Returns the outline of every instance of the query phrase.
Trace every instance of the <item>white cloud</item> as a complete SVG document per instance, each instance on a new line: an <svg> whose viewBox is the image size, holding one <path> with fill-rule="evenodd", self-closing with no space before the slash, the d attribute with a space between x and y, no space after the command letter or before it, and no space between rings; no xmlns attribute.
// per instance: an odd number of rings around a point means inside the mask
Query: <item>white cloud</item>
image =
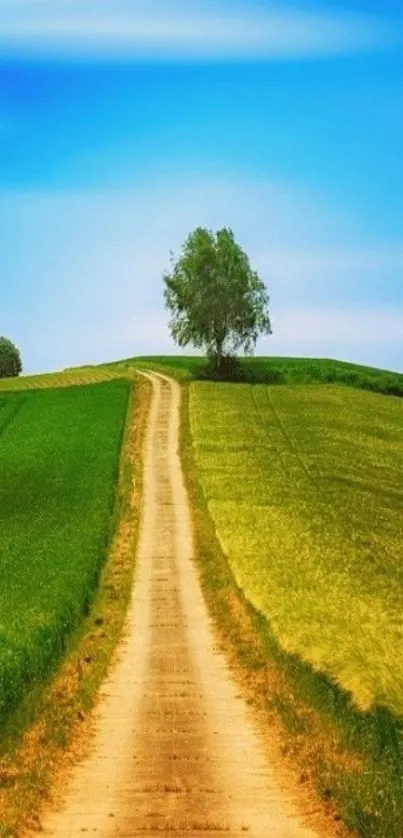
<svg viewBox="0 0 403 838"><path fill-rule="evenodd" d="M303 348L304 344L325 343L330 347L339 346L343 342L358 347L375 342L382 345L394 345L403 343L403 306L395 308L384 308L375 306L364 308L353 308L343 307L327 309L323 308L298 309L278 312L274 318L276 340L284 344L297 343Z"/></svg>
<svg viewBox="0 0 403 838"><path fill-rule="evenodd" d="M255 252L255 262L259 270L266 278L275 293L287 293L288 298L306 293L313 297L323 295L325 289L329 299L339 296L354 298L357 292L370 296L375 293L379 297L390 298L389 284L392 290L396 287L397 277L403 276L403 243L384 243L363 245L358 241L354 244L345 244L339 230L340 244L336 247L333 243L324 247L320 241L313 247L308 243L305 247L301 247L300 242L292 242L292 236L286 248L269 247Z"/></svg>
<svg viewBox="0 0 403 838"><path fill-rule="evenodd" d="M20 51L56 55L64 54L116 58L124 57L136 60L152 57L156 59L190 58L217 59L235 58L288 59L335 55L381 47L397 38L393 27L370 16L318 5L273 2L261 6L253 2L204 2L197 0L141 0L4 0L0 1L0 53Z"/></svg>

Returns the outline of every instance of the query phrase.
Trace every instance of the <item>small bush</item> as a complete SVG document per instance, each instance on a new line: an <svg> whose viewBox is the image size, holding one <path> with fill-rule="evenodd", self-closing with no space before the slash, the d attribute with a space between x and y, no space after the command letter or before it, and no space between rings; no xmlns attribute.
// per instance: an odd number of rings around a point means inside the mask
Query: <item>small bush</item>
<svg viewBox="0 0 403 838"><path fill-rule="evenodd" d="M218 366L214 359L209 359L207 363L202 367L195 370L194 377L199 380L208 380L241 383L257 383L278 384L285 383L286 379L284 374L279 368L263 365L256 365L253 360L241 359L230 356L224 356Z"/></svg>
<svg viewBox="0 0 403 838"><path fill-rule="evenodd" d="M197 370L196 371L196 378L203 380L230 381L238 381L243 380L243 371L239 359L232 356L223 356L218 363L216 358L209 358L204 366Z"/></svg>
<svg viewBox="0 0 403 838"><path fill-rule="evenodd" d="M0 336L0 378L15 377L19 375L22 371L22 363L20 353L16 346L8 339L3 336Z"/></svg>

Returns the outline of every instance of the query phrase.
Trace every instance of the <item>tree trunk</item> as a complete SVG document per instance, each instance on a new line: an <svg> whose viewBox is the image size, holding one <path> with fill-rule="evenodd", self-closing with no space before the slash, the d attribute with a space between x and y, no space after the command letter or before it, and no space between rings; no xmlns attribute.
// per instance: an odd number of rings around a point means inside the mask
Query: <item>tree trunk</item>
<svg viewBox="0 0 403 838"><path fill-rule="evenodd" d="M215 362L217 371L220 371L222 362L223 352L223 341L219 339L216 339L216 345L215 356L216 354Z"/></svg>

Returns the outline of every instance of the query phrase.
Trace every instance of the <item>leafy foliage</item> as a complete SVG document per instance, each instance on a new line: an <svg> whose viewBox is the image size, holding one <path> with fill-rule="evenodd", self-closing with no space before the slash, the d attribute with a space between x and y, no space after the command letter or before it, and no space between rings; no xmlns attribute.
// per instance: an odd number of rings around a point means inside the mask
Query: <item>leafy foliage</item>
<svg viewBox="0 0 403 838"><path fill-rule="evenodd" d="M22 363L20 353L17 347L8 339L0 335L0 378L15 377L19 375L22 371Z"/></svg>
<svg viewBox="0 0 403 838"><path fill-rule="evenodd" d="M170 325L172 336L179 346L191 344L196 348L204 349L219 368L223 358L241 349L248 353L253 352L259 334L271 334L271 327L268 309L269 301L266 287L256 272L252 270L247 255L236 242L232 231L226 227L214 233L204 228L197 228L187 239L178 258L171 255L171 273L166 273L163 278L165 286L164 293L165 304L172 314Z"/></svg>

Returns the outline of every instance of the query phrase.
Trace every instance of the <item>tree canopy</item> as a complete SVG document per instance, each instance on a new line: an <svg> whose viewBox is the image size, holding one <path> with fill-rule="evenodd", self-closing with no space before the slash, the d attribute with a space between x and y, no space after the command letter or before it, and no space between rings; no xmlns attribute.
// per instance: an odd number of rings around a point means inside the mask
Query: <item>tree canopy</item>
<svg viewBox="0 0 403 838"><path fill-rule="evenodd" d="M17 347L8 339L0 335L0 378L9 377L17 377L22 371L22 363L20 353Z"/></svg>
<svg viewBox="0 0 403 838"><path fill-rule="evenodd" d="M248 256L236 242L232 230L225 227L216 232L200 227L189 235L182 248L178 259L171 253L171 271L163 274L165 306L171 311L170 329L175 342L180 346L192 345L207 352L219 366L224 355L232 355L241 349L248 354L252 354L259 334L272 334L269 312L269 298L265 284L251 267Z"/></svg>

